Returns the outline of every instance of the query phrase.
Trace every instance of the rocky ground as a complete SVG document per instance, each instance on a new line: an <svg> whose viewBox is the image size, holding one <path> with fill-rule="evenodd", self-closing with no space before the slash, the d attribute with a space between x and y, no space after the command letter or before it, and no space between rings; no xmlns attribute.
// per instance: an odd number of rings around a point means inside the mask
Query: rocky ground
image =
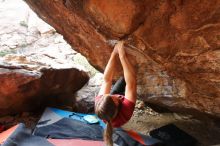
<svg viewBox="0 0 220 146"><path fill-rule="evenodd" d="M49 58L56 58L58 62L61 60L67 63L79 63L85 66L85 68L89 71L91 76L95 75L96 72L81 55L76 52L64 41L62 36L55 32L55 30L38 19L34 13L27 7L23 1L17 0L8 0L6 1L2 0L0 3L0 19L1 23L0 28L0 56L5 56L8 54L16 54L27 55L40 52ZM146 106L142 101L138 101L132 119L123 127L130 129L146 134L151 130L169 123L173 123L194 137L200 142L199 146L213 146L220 145L220 121L205 117L198 119L188 115L182 115L175 113L167 112L159 113ZM3 125L3 129L6 129L20 122L25 123L28 127L33 128L38 120L43 111L39 111L36 113L25 112L21 114L17 114L3 117L0 117L0 126ZM90 103L92 102L91 97L95 95L98 90L97 86L100 82L100 78L94 78L92 84L88 84L89 88L85 87L79 92L78 91L77 96L86 95L82 98L85 100L78 99L76 100L82 103L86 100ZM91 108L93 104L86 104L82 105L77 106L90 106L83 112L91 112ZM72 108L63 108L67 110ZM84 94L85 92L90 94Z"/></svg>

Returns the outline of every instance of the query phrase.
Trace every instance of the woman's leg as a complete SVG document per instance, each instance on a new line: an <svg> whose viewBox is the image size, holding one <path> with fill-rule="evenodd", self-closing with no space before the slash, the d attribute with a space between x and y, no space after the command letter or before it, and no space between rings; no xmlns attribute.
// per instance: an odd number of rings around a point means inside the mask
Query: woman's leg
<svg viewBox="0 0 220 146"><path fill-rule="evenodd" d="M124 77L120 77L114 85L111 90L110 94L116 94L125 95L125 89L126 83Z"/></svg>

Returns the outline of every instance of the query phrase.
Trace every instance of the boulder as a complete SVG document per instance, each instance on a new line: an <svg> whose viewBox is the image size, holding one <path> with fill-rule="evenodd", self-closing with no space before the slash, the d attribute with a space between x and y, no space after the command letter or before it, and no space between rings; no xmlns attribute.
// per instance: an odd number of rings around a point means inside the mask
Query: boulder
<svg viewBox="0 0 220 146"><path fill-rule="evenodd" d="M96 96L97 96L101 86L101 84L103 80L103 74L99 73L97 73L91 78L90 79L86 85L78 91L76 93L74 97L75 101L73 104L73 108L75 112L76 111L82 113L90 113L94 112L94 100Z"/></svg>
<svg viewBox="0 0 220 146"><path fill-rule="evenodd" d="M46 107L50 101L56 100L60 96L72 94L78 90L88 81L89 77L87 73L81 69L69 64L70 65L65 65L61 62L56 62L56 59L52 59L49 61L48 56L40 54L34 54L27 56L18 55L7 55L4 57L0 58L0 80L1 84L0 89L0 116L10 114L18 113L35 110L41 107Z"/></svg>
<svg viewBox="0 0 220 146"><path fill-rule="evenodd" d="M63 35L65 39L74 49L83 54L94 67L101 71L103 71L107 62L114 45L117 40L124 40L126 43L126 48L130 59L137 69L138 83L138 95L145 101L166 107L174 111L193 113L191 112L198 112L220 117L220 30L220 1L216 0L196 0L192 1L174 0L156 0L152 1L146 0L82 0L24 0L43 20L47 22Z"/></svg>

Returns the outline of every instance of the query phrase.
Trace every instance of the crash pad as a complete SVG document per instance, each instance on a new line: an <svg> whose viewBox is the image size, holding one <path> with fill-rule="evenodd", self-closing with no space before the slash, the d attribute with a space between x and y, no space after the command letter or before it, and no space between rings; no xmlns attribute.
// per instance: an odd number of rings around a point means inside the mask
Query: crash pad
<svg viewBox="0 0 220 146"><path fill-rule="evenodd" d="M1 144L14 132L19 125L16 125L12 127L7 130L2 132L1 134L0 132L0 144Z"/></svg>
<svg viewBox="0 0 220 146"><path fill-rule="evenodd" d="M104 146L104 142L102 141L87 140L77 139L48 139L49 142L56 146Z"/></svg>
<svg viewBox="0 0 220 146"><path fill-rule="evenodd" d="M155 138L160 139L164 143L169 146L196 146L197 142L197 140L192 136L187 133L179 128L175 125L171 123L158 128L151 131L150 130L150 135Z"/></svg>
<svg viewBox="0 0 220 146"><path fill-rule="evenodd" d="M78 142L86 143L94 141L99 141L103 144L103 132L105 125L102 120L98 119L98 123L92 123L94 124L89 123L82 118L82 116L87 116L87 114L77 113L75 113L58 109L54 108L46 108L46 109L39 121L35 129L33 134L39 136L47 138L52 139L53 142L59 142L63 143L67 142L72 143L77 142L79 141L74 141L74 139L80 139L82 140ZM114 128L113 136L113 140L115 144L120 145L138 146L145 145L149 145L153 146L159 144L161 144L161 141L157 139L153 138L148 135L144 135L134 131L129 130L125 130L121 128ZM73 139L70 141L64 141L67 139ZM58 140L53 140L55 139L60 139ZM83 140L87 140L88 141L83 141Z"/></svg>
<svg viewBox="0 0 220 146"><path fill-rule="evenodd" d="M39 136L35 136L31 134L31 130L25 127L26 126L22 123L19 123L19 124L11 128L0 134L1 142L0 146L53 146L53 144L46 140L48 139L40 137Z"/></svg>

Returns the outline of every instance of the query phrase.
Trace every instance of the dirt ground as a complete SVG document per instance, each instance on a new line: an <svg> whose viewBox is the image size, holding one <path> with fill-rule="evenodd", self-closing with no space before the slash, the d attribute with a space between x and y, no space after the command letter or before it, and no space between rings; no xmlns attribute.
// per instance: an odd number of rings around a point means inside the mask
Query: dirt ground
<svg viewBox="0 0 220 146"><path fill-rule="evenodd" d="M182 115L175 113L158 113L154 111L150 108L144 105L144 103L140 101L137 101L135 111L131 119L124 127L125 128L134 130L144 134L148 134L149 132L150 131L154 129L165 125L169 123L172 123L176 125L176 126L192 136L197 139L198 143L198 146L220 146L220 120L212 119L203 117L202 119L197 119L192 116L188 115Z"/></svg>

